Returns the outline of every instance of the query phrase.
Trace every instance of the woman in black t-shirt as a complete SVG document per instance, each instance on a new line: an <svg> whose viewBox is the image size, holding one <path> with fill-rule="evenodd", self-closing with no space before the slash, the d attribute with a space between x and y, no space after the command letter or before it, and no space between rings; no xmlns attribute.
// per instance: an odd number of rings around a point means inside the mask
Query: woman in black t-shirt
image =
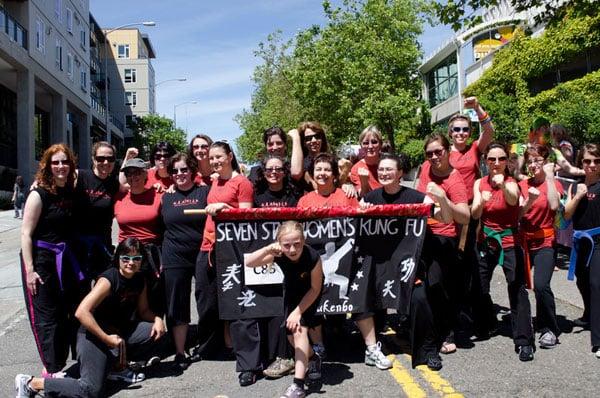
<svg viewBox="0 0 600 398"><path fill-rule="evenodd" d="M102 273L91 292L83 299L75 314L82 326L78 334L77 350L81 379L66 378L41 378L20 374L15 377L15 387L18 396L31 396L43 390L46 396L80 397L78 396L96 397L101 396L106 377L112 380L138 382L146 378L142 373L137 374L126 368L122 371L108 373L114 364L123 369L129 359L138 360L153 357L153 353L163 348L165 329L162 319L151 312L148 303L145 281L140 270L145 251L141 242L134 238L127 238L118 245L115 255L115 266Z"/></svg>
<svg viewBox="0 0 600 398"><path fill-rule="evenodd" d="M568 191L568 202L566 203L564 216L567 220L572 219L574 232L574 242L569 274L572 275L572 267L575 267L575 274L577 278L577 286L584 301L584 312L582 317L573 321L576 326L590 327L592 351L600 358L600 230L600 145L594 144L585 144L580 152L580 166L585 170L585 180L583 184L572 185ZM583 232L592 239L586 238L578 239Z"/></svg>
<svg viewBox="0 0 600 398"><path fill-rule="evenodd" d="M294 380L283 396L288 397L295 397L304 396L304 379L308 365L308 359L312 356L319 357L312 352L308 337L308 328L314 325L314 316L319 295L322 289L323 275L321 260L317 252L305 244L303 225L296 221L286 221L278 229L276 235L277 242L256 251L245 256L245 265L251 267L258 267L264 265L271 265L275 262L279 265L284 275L284 308L286 320L285 324L288 331L290 343L296 348L296 358Z"/></svg>
<svg viewBox="0 0 600 398"><path fill-rule="evenodd" d="M36 188L29 193L25 206L23 222L21 230L21 261L22 282L29 319L40 357L44 367L42 375L50 375L59 372L65 366L70 346L74 341L76 326L72 319L72 315L79 301L78 279L84 279L70 250L73 233L73 210L75 171L74 154L65 144L54 144L45 151L39 164L35 179Z"/></svg>
<svg viewBox="0 0 600 398"><path fill-rule="evenodd" d="M269 207L295 207L302 193L291 184L289 166L285 160L277 155L269 155L263 161L257 172L257 176L254 185L254 207L260 208Z"/></svg>
<svg viewBox="0 0 600 398"><path fill-rule="evenodd" d="M194 178L197 174L196 164L188 154L178 153L170 159L167 168L175 183L174 193L166 192L161 199L161 217L165 228L163 238L161 260L165 285L167 311L166 316L168 326L172 333L176 349L175 362L181 369L187 369L190 363L184 352L184 348L190 320L190 309L191 279L195 272L195 265L203 235L204 226L206 219L206 215L184 215L184 209L202 209L206 207L209 188L205 185L199 186L194 183Z"/></svg>

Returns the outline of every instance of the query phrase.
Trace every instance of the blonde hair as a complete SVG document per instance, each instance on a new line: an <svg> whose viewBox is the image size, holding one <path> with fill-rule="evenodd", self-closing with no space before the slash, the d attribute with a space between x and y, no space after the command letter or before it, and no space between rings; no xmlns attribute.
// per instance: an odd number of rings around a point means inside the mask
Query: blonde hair
<svg viewBox="0 0 600 398"><path fill-rule="evenodd" d="M303 242L304 240L304 230L302 225L300 222L293 220L289 220L282 223L278 228L276 234L276 240L279 241L282 235L292 232L299 232L302 237Z"/></svg>

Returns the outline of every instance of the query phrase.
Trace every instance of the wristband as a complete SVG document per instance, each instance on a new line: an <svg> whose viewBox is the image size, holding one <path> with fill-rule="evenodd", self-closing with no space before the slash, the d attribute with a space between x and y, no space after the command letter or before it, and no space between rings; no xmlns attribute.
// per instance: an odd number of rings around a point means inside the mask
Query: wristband
<svg viewBox="0 0 600 398"><path fill-rule="evenodd" d="M484 119L480 119L479 122L481 124L487 124L491 122L492 120L492 119L488 114Z"/></svg>
<svg viewBox="0 0 600 398"><path fill-rule="evenodd" d="M489 118L489 114L486 112L485 111L482 115L478 115L478 118L480 122L481 122L486 119Z"/></svg>

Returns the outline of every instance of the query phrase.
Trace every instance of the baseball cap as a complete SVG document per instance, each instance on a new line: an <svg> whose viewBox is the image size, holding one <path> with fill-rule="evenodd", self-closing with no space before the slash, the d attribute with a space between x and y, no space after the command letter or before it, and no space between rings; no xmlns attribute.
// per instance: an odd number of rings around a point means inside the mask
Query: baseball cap
<svg viewBox="0 0 600 398"><path fill-rule="evenodd" d="M133 159L128 159L124 164L122 168L123 170L129 168L135 168L146 169L146 162L140 158L131 158Z"/></svg>

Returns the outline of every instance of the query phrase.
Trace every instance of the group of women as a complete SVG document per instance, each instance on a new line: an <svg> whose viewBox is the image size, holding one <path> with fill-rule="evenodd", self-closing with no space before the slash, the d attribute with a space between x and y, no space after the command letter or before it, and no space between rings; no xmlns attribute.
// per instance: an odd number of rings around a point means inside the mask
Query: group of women
<svg viewBox="0 0 600 398"><path fill-rule="evenodd" d="M163 354L166 329L175 347L174 364L183 371L194 361L234 355L241 386L253 384L261 373L273 378L294 372L294 381L282 397L304 397L304 379L320 379L322 359L326 357L322 327L327 320L314 313L323 279L319 254L305 244L300 223L282 223L275 243L247 256L247 266L270 264L275 258L284 273L285 313L278 317L223 322L219 319L216 286L215 225L212 217L224 209L262 207L366 207L385 204L432 203L422 258L418 266L408 315L413 366L424 364L435 371L442 367L441 355L456 351L457 335L471 334L462 319L471 319L475 335L488 339L499 326L490 295L490 280L497 264L505 274L511 311L513 343L521 361L534 359L535 341L527 286L535 291L540 348L554 348L560 334L550 282L554 269L555 218L558 213L572 222L577 238L573 258L578 285L585 303L584 315L575 322L592 329L592 348L600 354L600 307L594 305L600 292L600 273L593 267L598 261L597 238L600 234L600 146L585 144L579 153L581 170L569 163L569 173L584 174L584 182L565 189L554 177L559 167L549 160L556 149L532 139L522 154L523 169L509 168L511 152L493 139L494 131L491 119L475 98L466 98L465 107L478 113L481 135L471 143L471 118L457 114L449 120L448 134L432 134L424 143L425 158L416 190L400 185L409 168L406 156L382 153L383 138L376 126L368 126L359 136L362 158L352 165L330 153L324 129L317 122L305 122L286 134L280 127L271 127L262 134L266 152L261 164L252 168L248 179L243 173L229 144L203 135L194 136L186 153L177 153L166 141L156 145L151 153L149 170L135 148L129 148L119 172L115 170L116 150L105 141L94 144L92 170L76 169L74 153L64 144L54 144L44 153L24 210L21 263L24 293L31 325L43 367L41 378L18 374L14 385L25 397L42 390L49 396L99 396L105 377L134 381L144 378L127 367L127 360L140 359L147 365ZM376 337L386 312L372 306L353 317L365 343L365 364L386 370L392 366ZM198 328L192 354L187 353L192 277L198 315ZM69 350L77 342L80 379L63 378ZM111 234L113 216L119 225L119 243L113 255ZM182 210L204 208L207 215L187 216ZM483 156L488 175L481 177L480 161ZM288 141L292 154L287 158Z"/></svg>

